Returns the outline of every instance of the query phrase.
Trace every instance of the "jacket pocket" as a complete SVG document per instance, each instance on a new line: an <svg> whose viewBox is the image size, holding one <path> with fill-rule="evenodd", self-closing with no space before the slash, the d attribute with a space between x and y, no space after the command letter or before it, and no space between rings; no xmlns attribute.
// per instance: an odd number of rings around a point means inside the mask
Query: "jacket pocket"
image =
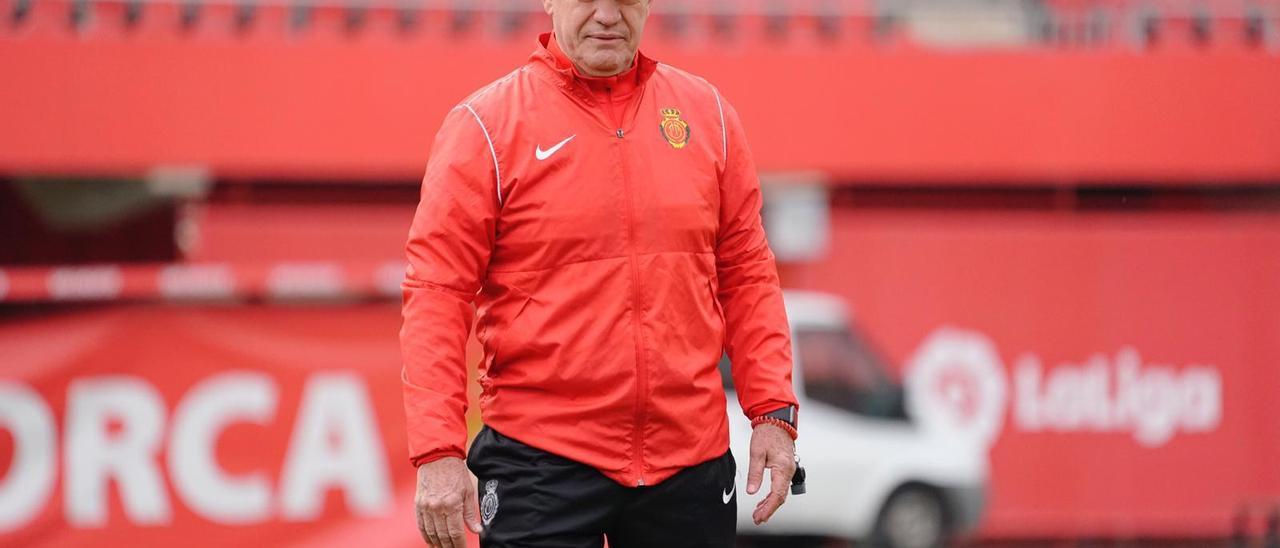
<svg viewBox="0 0 1280 548"><path fill-rule="evenodd" d="M721 333L723 333L726 328L725 321L726 323L725 315L718 297L717 285L714 277L707 277L707 286L711 299L712 305L720 322Z"/></svg>
<svg viewBox="0 0 1280 548"><path fill-rule="evenodd" d="M504 364L503 355L504 341L509 339L511 330L517 328L519 318L533 299L527 294L522 294L518 304L514 306L514 311L500 322L495 322L500 325L489 342L488 354L486 360L484 369L477 378L485 393L490 392L493 380L500 372Z"/></svg>

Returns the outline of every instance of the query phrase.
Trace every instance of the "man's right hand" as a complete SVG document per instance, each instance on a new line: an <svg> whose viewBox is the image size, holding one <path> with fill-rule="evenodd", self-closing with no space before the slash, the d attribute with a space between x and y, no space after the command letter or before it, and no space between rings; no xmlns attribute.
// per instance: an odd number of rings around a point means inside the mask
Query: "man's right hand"
<svg viewBox="0 0 1280 548"><path fill-rule="evenodd" d="M465 548L467 544L463 524L477 534L481 532L481 525L478 515L478 504L476 487L463 460L456 457L446 457L418 466L415 504L418 527L428 545L437 548Z"/></svg>

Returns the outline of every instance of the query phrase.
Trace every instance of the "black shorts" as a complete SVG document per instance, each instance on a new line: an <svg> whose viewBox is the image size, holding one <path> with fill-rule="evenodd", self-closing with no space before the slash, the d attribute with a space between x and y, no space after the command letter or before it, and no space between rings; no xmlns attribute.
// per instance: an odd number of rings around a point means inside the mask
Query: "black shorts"
<svg viewBox="0 0 1280 548"><path fill-rule="evenodd" d="M527 445L484 426L472 443L467 456L467 466L477 476L481 518L484 528L480 538L482 548L600 548L607 537L610 548L728 548L734 545L736 530L736 465L731 453L685 469L655 486L629 487L618 484L591 467Z"/></svg>

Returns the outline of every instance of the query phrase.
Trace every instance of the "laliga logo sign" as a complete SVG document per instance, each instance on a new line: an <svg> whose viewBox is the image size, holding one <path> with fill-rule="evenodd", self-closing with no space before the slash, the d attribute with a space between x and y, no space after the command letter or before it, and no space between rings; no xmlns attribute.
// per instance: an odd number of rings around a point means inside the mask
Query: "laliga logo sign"
<svg viewBox="0 0 1280 548"><path fill-rule="evenodd" d="M1136 350L1126 345L1112 357L1097 353L1081 364L1063 363L1046 372L1039 357L1028 352L1018 359L1013 374L1013 426L1023 432L1053 432L1130 433L1137 444L1152 448L1162 446L1178 433L1205 433L1217 429L1222 416L1222 383L1220 373L1211 366L1193 365L1178 369L1168 365L1144 364ZM1001 431L1005 417L1008 383L1006 369L990 339L980 332L944 327L929 335L907 365L908 411L927 428L936 432L989 447Z"/></svg>
<svg viewBox="0 0 1280 548"><path fill-rule="evenodd" d="M992 342L982 334L951 328L940 328L928 337L909 361L906 379L908 412L936 434L943 434L989 447L1000 432L1003 424L1007 386L1003 366Z"/></svg>

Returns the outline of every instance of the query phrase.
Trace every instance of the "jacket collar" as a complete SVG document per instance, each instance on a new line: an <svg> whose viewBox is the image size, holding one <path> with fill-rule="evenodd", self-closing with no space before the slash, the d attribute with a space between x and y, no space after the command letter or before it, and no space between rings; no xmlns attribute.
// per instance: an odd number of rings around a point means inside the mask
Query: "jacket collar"
<svg viewBox="0 0 1280 548"><path fill-rule="evenodd" d="M536 70L548 76L568 92L592 102L608 100L610 93L615 100L625 98L643 85L656 69L657 63L638 51L629 69L615 76L603 77L594 77L581 74L557 44L553 33L547 32L539 36L539 45L530 57L530 61Z"/></svg>

